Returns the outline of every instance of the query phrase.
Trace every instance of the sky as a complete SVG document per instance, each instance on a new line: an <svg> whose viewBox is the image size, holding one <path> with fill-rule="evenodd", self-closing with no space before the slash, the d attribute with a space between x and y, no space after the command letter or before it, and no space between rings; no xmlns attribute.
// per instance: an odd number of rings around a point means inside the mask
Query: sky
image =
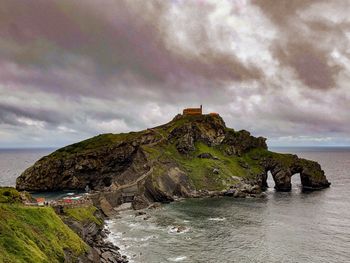
<svg viewBox="0 0 350 263"><path fill-rule="evenodd" d="M218 112L224 119L227 126L237 130L246 129L256 136L265 136L270 146L335 145L350 145L350 0L148 0L0 0L0 148L17 147L61 147L103 133L116 133L140 130L167 122L186 107L195 107L203 104L204 112Z"/></svg>

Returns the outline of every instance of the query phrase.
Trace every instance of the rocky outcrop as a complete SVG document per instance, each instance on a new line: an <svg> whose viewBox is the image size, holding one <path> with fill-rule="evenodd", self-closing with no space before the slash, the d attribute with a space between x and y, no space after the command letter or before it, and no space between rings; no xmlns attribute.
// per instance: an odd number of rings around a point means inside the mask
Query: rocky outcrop
<svg viewBox="0 0 350 263"><path fill-rule="evenodd" d="M193 118L193 120L182 125L174 128L170 133L168 137L168 141L172 142L176 141L176 147L179 152L185 154L195 150L194 142L202 142L208 145L213 146L218 145L224 140L226 127L224 122L220 116L215 117L209 116L211 115L206 116Z"/></svg>
<svg viewBox="0 0 350 263"><path fill-rule="evenodd" d="M135 164L140 162L145 164L146 162L142 151L136 143L127 142L107 147L103 147L94 151L85 152L73 154L68 157L62 156L63 157L48 156L43 158L28 169L17 179L17 189L22 190L43 191L69 189L83 189L87 186L92 189L102 189L109 186L114 182L121 184L127 183L131 180L136 179L141 173L147 169L146 167L135 167Z"/></svg>
<svg viewBox="0 0 350 263"><path fill-rule="evenodd" d="M302 186L306 189L315 190L325 188L330 184L327 180L323 171L318 163L299 158L293 155L279 154L268 151L265 137L255 137L245 130L236 131L227 127L220 116L205 115L199 116L184 116L178 115L169 123L144 131L125 134L110 134L100 135L82 142L65 147L41 159L23 173L17 180L17 189L23 190L40 191L70 189L83 189L88 185L90 189L102 192L103 196L97 195L95 203L107 213L113 213L112 208L124 202L130 202L136 197L141 198L139 202L134 202L135 206L141 205L141 199L145 199L149 202L169 202L178 197L189 197L201 192L210 191L219 192L237 188L242 181L252 186L258 185L262 190L266 185L267 171L271 172L276 183L276 189L282 191L289 191L291 187L291 176L296 173L300 174Z"/></svg>
<svg viewBox="0 0 350 263"><path fill-rule="evenodd" d="M96 210L95 217L101 220L99 224L93 220L89 220L82 222L75 219L66 215L60 211L56 209L59 215L63 219L64 223L68 225L71 229L81 237L89 247L89 250L87 254L83 255L79 258L79 262L90 263L107 263L111 262L120 263L127 263L128 261L126 257L121 255L118 247L114 245L110 242L105 240L108 234L109 234L105 228L104 230L104 225L103 221L104 217L99 210ZM66 262L70 262L69 260Z"/></svg>
<svg viewBox="0 0 350 263"><path fill-rule="evenodd" d="M265 172L262 176L261 186L266 188L267 173L270 171L273 177L275 184L275 188L280 191L290 191L292 187L291 182L291 177L296 174L300 174L301 183L303 188L306 190L319 190L324 188L329 187L330 184L327 179L323 170L322 170L320 165L316 162L300 158L295 155L284 155L282 159L279 155L275 155L275 157L270 157L263 160L262 163L265 168Z"/></svg>
<svg viewBox="0 0 350 263"><path fill-rule="evenodd" d="M223 141L223 144L227 146L226 148L226 152L230 155L236 154L240 155L252 149L260 148L263 149L267 149L266 140L266 138L260 137L255 138L257 137L252 136L249 132L244 130L236 132L233 130L228 130L225 135L225 137Z"/></svg>

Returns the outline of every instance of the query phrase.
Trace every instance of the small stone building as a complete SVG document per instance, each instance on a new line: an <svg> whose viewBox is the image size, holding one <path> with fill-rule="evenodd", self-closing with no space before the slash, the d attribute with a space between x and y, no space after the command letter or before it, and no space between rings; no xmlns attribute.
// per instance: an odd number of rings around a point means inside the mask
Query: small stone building
<svg viewBox="0 0 350 263"><path fill-rule="evenodd" d="M200 105L200 108L187 108L183 110L183 115L202 115L202 105Z"/></svg>

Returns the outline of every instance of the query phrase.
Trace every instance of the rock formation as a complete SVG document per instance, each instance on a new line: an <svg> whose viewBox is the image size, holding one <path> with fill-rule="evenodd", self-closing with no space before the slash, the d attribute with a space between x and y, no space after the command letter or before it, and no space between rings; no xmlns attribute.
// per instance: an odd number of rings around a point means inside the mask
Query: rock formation
<svg viewBox="0 0 350 263"><path fill-rule="evenodd" d="M267 185L266 181L269 170L276 184L275 189L288 192L291 188L291 175L300 174L302 186L309 190L316 190L328 187L330 184L319 164L315 162L299 158L295 155L275 153L267 150L266 139L261 137L255 138L247 131L237 131L227 128L222 118L218 115L185 116L179 115L168 123L148 130L123 134L104 134L60 149L36 162L33 166L27 169L17 180L17 189L22 190L40 191L70 189L84 189L87 185L94 190L102 190L104 196L96 196L96 200L105 199L114 206L127 200L131 201L137 196L135 206L139 206L150 201L168 202L177 197L188 197L215 192L224 192L230 189L231 193L243 185L249 185L255 188L254 192L260 192L255 189L263 190ZM245 192L249 187L243 187Z"/></svg>

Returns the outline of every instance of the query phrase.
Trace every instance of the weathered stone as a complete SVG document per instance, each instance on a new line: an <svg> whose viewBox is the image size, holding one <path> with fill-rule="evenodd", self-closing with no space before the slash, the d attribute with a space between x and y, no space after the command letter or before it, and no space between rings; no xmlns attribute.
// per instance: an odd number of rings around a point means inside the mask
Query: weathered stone
<svg viewBox="0 0 350 263"><path fill-rule="evenodd" d="M124 203L119 206L114 208L115 211L118 212L124 211L132 209L132 204L130 203Z"/></svg>
<svg viewBox="0 0 350 263"><path fill-rule="evenodd" d="M143 211L139 211L135 213L135 217L139 216L144 215L147 213Z"/></svg>
<svg viewBox="0 0 350 263"><path fill-rule="evenodd" d="M161 204L157 202L156 202L152 204L147 208L150 209L156 209L161 207Z"/></svg>
<svg viewBox="0 0 350 263"><path fill-rule="evenodd" d="M103 197L99 200L100 207L104 214L108 217L114 216L115 212L113 208L110 204L106 199L107 198Z"/></svg>
<svg viewBox="0 0 350 263"><path fill-rule="evenodd" d="M132 207L134 210L138 210L147 208L150 204L145 197L141 196L135 196L134 200L132 202Z"/></svg>

